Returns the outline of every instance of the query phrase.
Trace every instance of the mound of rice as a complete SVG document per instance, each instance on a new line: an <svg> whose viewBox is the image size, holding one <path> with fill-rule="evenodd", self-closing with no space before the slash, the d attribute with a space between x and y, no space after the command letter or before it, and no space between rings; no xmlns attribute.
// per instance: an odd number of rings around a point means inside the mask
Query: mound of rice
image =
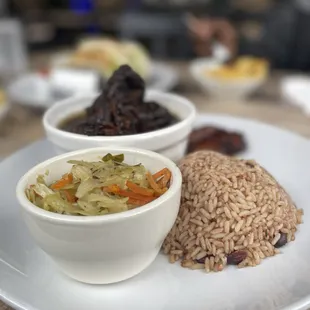
<svg viewBox="0 0 310 310"><path fill-rule="evenodd" d="M180 210L175 224L166 239L163 246L164 253L168 255L171 263L181 260L181 266L193 269L203 269L207 272L214 271L221 271L228 264L238 265L238 267L255 266L259 264L261 260L279 253L278 248L295 239L298 224L302 222L303 211L296 208L288 194L267 171L254 161L241 160L209 151L200 151L189 155L183 159L179 166L183 176L182 198Z"/></svg>

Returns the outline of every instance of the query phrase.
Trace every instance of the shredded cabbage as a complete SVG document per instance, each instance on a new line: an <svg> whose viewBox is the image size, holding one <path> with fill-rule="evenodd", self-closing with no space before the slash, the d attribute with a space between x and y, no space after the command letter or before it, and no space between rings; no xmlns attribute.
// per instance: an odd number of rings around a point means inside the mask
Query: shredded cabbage
<svg viewBox="0 0 310 310"><path fill-rule="evenodd" d="M147 171L142 164L134 165L129 165L124 162L124 154L117 155L107 154L100 160L94 162L90 162L78 160L71 160L67 162L72 164L71 170L60 179L48 185L45 180L48 174L37 176L37 182L25 190L25 194L29 200L38 207L48 211L63 214L86 216L102 215L126 211L147 203L158 197L158 193L155 194L150 187L147 176ZM131 188L139 190L137 192L131 192ZM150 197L153 193L155 195Z"/></svg>

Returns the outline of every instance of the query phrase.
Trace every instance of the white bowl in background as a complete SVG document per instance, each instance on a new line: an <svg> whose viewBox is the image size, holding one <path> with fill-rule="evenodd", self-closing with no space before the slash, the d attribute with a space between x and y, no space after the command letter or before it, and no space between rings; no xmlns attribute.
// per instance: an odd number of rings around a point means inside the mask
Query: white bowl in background
<svg viewBox="0 0 310 310"><path fill-rule="evenodd" d="M196 110L194 106L190 101L183 97L176 95L153 90L146 92L146 100L152 100L157 102L166 108L180 119L178 123L162 129L146 133L122 136L88 136L67 132L58 128L59 124L67 118L80 112L91 105L98 95L97 94L89 95L78 95L60 102L48 109L43 118L43 123L47 137L54 145L57 153L61 154L65 152L93 147L106 146L127 146L150 150L157 152L175 161L180 160L185 154L189 135L192 129L196 114Z"/></svg>
<svg viewBox="0 0 310 310"><path fill-rule="evenodd" d="M170 160L156 153L144 150L125 148L115 148L109 147L83 150L69 153L55 157L37 165L24 175L18 183L16 191L17 198L21 206L24 220L38 246L51 257L61 270L70 277L82 282L96 284L102 284L118 282L129 278L139 273L149 266L156 257L166 236L172 227L176 219L180 204L182 177L178 167ZM64 173L68 172L72 165L68 164L68 160L96 161L108 152L114 154L124 153L125 157L125 163L136 164L142 163L152 173L166 167L171 171L172 175L171 185L168 191L160 197L147 205L131 210L119 213L100 216L75 216L58 214L47 211L33 205L26 197L25 189L36 182L37 175L45 173L48 169L49 175L45 178L48 183L60 178Z"/></svg>
<svg viewBox="0 0 310 310"><path fill-rule="evenodd" d="M223 63L213 59L203 58L192 61L190 67L190 73L194 79L207 94L215 98L223 100L227 100L242 99L248 96L253 93L257 90L263 85L266 80L266 77L260 78L238 79L231 81L225 81L214 78L205 74L205 72L209 70L213 70L223 65Z"/></svg>
<svg viewBox="0 0 310 310"><path fill-rule="evenodd" d="M283 78L280 83L280 87L281 95L285 102L296 106L301 108L304 113L309 116L310 114L310 78L304 75L294 75Z"/></svg>

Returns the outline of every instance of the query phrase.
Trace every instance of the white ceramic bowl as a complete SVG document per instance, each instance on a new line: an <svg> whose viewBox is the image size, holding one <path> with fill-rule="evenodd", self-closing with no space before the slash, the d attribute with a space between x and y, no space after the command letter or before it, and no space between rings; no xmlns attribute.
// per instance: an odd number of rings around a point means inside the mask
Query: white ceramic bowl
<svg viewBox="0 0 310 310"><path fill-rule="evenodd" d="M40 248L48 254L65 274L72 278L85 283L102 284L118 282L129 278L139 273L149 266L156 257L166 236L175 222L179 208L180 202L182 178L178 167L170 160L158 154L144 150L124 148L95 148L68 153L48 160L34 167L21 178L17 186L16 193L19 202L22 208L22 214L32 236ZM66 161L76 159L90 161L97 160L108 152L115 154L124 153L126 163L133 164L142 163L153 173L165 167L172 171L172 181L169 190L163 195L147 205L126 212L101 216L74 216L58 214L46 211L35 206L26 197L25 190L28 186L35 183L37 175L49 170L49 174L45 181L50 182L60 177L70 169L71 165Z"/></svg>
<svg viewBox="0 0 310 310"><path fill-rule="evenodd" d="M305 114L309 116L310 114L310 78L306 76L300 75L292 75L286 77L281 80L280 84L280 88L281 96L284 100L285 103L293 105L299 107Z"/></svg>
<svg viewBox="0 0 310 310"><path fill-rule="evenodd" d="M175 161L179 160L184 156L186 149L189 135L191 131L196 115L196 111L194 106L188 99L172 94L153 90L146 93L146 100L153 100L166 107L180 119L180 122L166 128L146 133L133 135L119 136L97 136L93 137L66 132L57 128L62 121L91 105L97 96L97 94L91 95L79 95L58 103L51 107L45 114L43 120L43 124L48 138L54 145L59 154L70 151L92 147L107 146L127 146L140 148L155 151Z"/></svg>
<svg viewBox="0 0 310 310"><path fill-rule="evenodd" d="M192 62L190 66L190 72L195 81L199 84L203 91L204 91L210 96L218 99L227 101L228 100L243 99L258 90L265 82L267 77L259 78L254 78L231 81L221 81L205 74L206 71L215 69L222 65L221 62L217 61L213 59L197 59Z"/></svg>

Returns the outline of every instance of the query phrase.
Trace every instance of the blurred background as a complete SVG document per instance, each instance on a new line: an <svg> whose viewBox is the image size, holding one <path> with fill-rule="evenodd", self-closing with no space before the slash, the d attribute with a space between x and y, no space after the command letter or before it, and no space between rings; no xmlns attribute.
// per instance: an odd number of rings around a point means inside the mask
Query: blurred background
<svg viewBox="0 0 310 310"><path fill-rule="evenodd" d="M0 13L2 18L17 18L22 24L25 42L29 51L46 50L53 48L66 47L76 43L82 36L102 34L119 38L134 39L144 44L154 57L165 59L188 59L193 56L193 46L189 39L189 32L185 20L188 13L204 18L211 17L225 19L232 23L237 32L239 41L248 41L245 50L252 53L259 53L270 58L277 66L307 68L310 60L288 61L295 45L302 44L299 37L307 37L306 33L300 34L307 26L310 7L308 0L180 0L40 0L1 0ZM249 49L249 45L267 39L268 54L262 52ZM268 45L278 45L282 53L276 50L275 46ZM310 45L308 42L303 42L305 46ZM275 56L281 58L276 60Z"/></svg>
<svg viewBox="0 0 310 310"><path fill-rule="evenodd" d="M308 122L310 90L308 74L310 67L310 0L49 0L0 0L0 144L5 145L0 156L4 156L24 145L44 135L41 126L42 113L55 102L82 91L100 91L111 74L120 64L128 63L144 78L149 88L177 92L193 100L200 112L229 114L254 118L284 126L309 136Z"/></svg>
<svg viewBox="0 0 310 310"><path fill-rule="evenodd" d="M287 5L286 15L293 15L294 3L300 1L266 0L222 0L218 1L210 0L49 0L1 0L0 10L2 18L16 18L22 22L26 44L30 50L38 50L67 46L75 43L81 36L86 35L102 34L139 40L150 50L153 56L172 59L188 59L192 54L190 45L184 44L184 40L188 40L188 33L184 21L185 14L189 12L199 16L205 17L209 16L225 18L233 22L241 36L254 41L259 39L262 35L266 20L270 14L274 14L273 18L280 19L285 17L287 25L293 17L287 16L282 12Z"/></svg>
<svg viewBox="0 0 310 310"><path fill-rule="evenodd" d="M45 49L73 44L84 34L103 34L117 36L124 36L141 40L157 57L176 58L182 58L190 56L182 40L187 37L183 22L184 15L187 11L202 14L232 17L239 25L241 31L249 26L245 27L244 23L251 23L247 35L256 36L261 23L274 1L270 0L256 0L245 1L235 0L231 1L225 0L217 1L197 0L65 0L1 0L0 11L3 18L16 17L23 23L26 42L30 49Z"/></svg>

